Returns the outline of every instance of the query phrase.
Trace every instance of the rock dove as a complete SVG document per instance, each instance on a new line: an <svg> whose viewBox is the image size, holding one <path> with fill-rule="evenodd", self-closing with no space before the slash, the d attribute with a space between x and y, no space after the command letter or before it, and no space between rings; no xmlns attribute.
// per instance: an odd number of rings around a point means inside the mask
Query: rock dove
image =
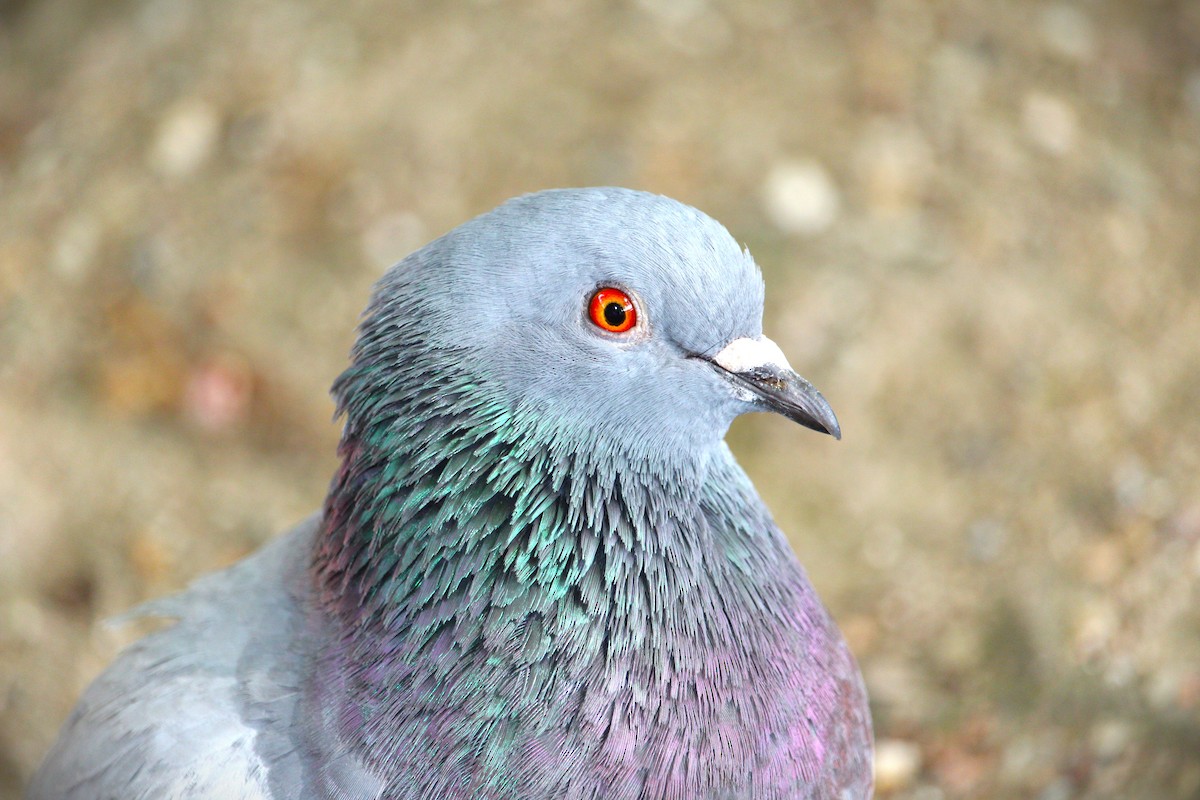
<svg viewBox="0 0 1200 800"><path fill-rule="evenodd" d="M31 800L74 798L341 798L517 800L856 799L872 795L872 734L866 695L856 663L776 524L723 440L732 419L745 412L771 410L812 429L841 437L830 406L762 333L763 283L755 262L715 220L675 200L625 189L551 190L518 198L457 228L404 259L378 282L347 368L332 388L344 425L338 469L321 512L242 562L140 612L178 620L130 647L87 690L31 784Z"/></svg>

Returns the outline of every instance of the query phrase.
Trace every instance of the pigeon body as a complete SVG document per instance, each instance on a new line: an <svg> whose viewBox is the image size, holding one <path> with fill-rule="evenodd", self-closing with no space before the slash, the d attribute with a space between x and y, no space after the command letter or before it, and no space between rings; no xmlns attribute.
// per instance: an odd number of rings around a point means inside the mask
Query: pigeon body
<svg viewBox="0 0 1200 800"><path fill-rule="evenodd" d="M762 284L756 265L719 224L695 210L662 197L615 188L543 192L511 201L447 234L399 263L377 285L348 369L333 387L345 424L337 472L322 512L247 560L147 609L180 621L131 647L89 688L32 785L29 798L430 798L627 800L865 798L871 791L871 730L859 669L784 538L722 439L733 417L750 410L774 410L812 428L840 434L830 409L761 332Z"/></svg>

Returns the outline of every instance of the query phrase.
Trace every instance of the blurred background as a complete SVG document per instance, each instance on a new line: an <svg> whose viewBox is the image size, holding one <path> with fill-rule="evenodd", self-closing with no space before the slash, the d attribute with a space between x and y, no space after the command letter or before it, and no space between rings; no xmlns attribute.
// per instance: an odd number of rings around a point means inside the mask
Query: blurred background
<svg viewBox="0 0 1200 800"><path fill-rule="evenodd" d="M372 281L414 247L513 195L554 185L619 184L667 194L709 211L752 249L768 278L767 330L836 407L846 434L841 444L761 415L737 422L730 438L860 658L877 725L879 796L891 798L1200 798L1200 4L1189 0L1023 2L891 0L389 3L378 0L3 0L0 4L0 797L15 797L83 688L130 635L103 627L104 618L233 561L318 507L335 462L336 427L326 389L342 367Z"/></svg>

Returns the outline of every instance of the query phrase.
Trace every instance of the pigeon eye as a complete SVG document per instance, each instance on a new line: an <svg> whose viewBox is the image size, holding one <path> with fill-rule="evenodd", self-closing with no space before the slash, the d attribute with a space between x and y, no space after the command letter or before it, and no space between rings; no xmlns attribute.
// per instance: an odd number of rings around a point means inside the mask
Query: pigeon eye
<svg viewBox="0 0 1200 800"><path fill-rule="evenodd" d="M637 324L637 310L630 296L622 290L610 287L600 289L593 294L589 306L589 317L595 325L606 331L614 333L625 333Z"/></svg>

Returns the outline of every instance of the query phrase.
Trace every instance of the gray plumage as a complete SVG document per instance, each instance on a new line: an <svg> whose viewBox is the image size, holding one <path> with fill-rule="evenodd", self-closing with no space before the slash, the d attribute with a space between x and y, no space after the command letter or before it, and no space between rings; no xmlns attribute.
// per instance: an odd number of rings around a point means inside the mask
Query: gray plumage
<svg viewBox="0 0 1200 800"><path fill-rule="evenodd" d="M781 534L722 440L731 419L746 411L773 410L813 429L841 435L830 407L761 333L762 284L756 265L717 222L667 198L619 189L552 191L519 198L452 231L406 259L379 282L364 320L351 366L334 387L345 422L339 468L322 512L244 561L140 612L179 620L131 647L87 690L30 787L29 800L120 798L372 798L410 800L421 798L666 800L670 798L865 798L871 789L871 724L858 668Z"/></svg>

